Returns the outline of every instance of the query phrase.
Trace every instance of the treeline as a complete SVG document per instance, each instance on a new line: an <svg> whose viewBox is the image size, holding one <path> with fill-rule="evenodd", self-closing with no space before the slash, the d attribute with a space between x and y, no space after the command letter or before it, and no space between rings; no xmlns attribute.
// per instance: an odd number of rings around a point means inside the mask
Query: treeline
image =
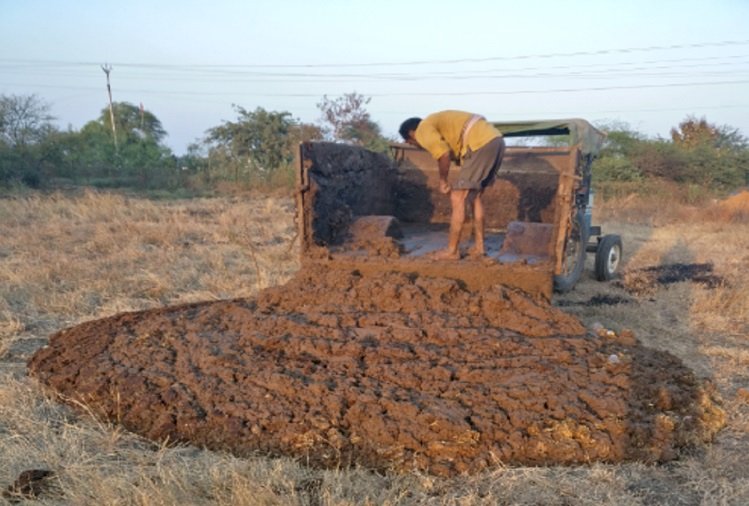
<svg viewBox="0 0 749 506"><path fill-rule="evenodd" d="M143 186L166 184L175 171L176 159L163 142L166 133L160 122L152 113L127 103L115 103L112 112L116 119L113 131L109 108L103 109L100 117L87 123L79 130L59 130L52 123L53 117L49 114L50 106L35 95L27 96L0 96L0 184L23 184L37 189L56 181L68 181L80 184L124 184L131 182Z"/></svg>
<svg viewBox="0 0 749 506"><path fill-rule="evenodd" d="M317 124L300 122L288 112L267 111L261 107L251 111L235 104L236 119L208 129L203 137L189 146L187 154L177 157L164 142L166 132L157 117L150 111L126 102L117 102L101 111L99 117L87 123L80 129L60 130L54 126L49 104L37 96L0 95L0 186L22 185L34 188L57 187L67 184L103 187L126 187L138 189L203 190L215 188L225 184L243 188L290 186L293 182L293 162L299 141L327 139L352 143L374 150L386 151L388 142L365 108L369 99L354 92L334 99L324 96L317 105L323 119Z"/></svg>
<svg viewBox="0 0 749 506"><path fill-rule="evenodd" d="M656 179L696 185L711 190L725 191L749 184L749 142L737 129L727 126L716 126L705 119L689 116L670 131L670 139L647 137L625 125L619 124L598 126L608 134L603 149L593 165L594 181L640 182Z"/></svg>
<svg viewBox="0 0 749 506"><path fill-rule="evenodd" d="M115 187L196 191L229 186L247 188L292 187L294 179L292 166L299 141L324 139L346 142L386 153L388 141L366 109L369 99L355 92L333 99L324 96L317 106L322 115L318 123L303 123L286 111L249 110L235 104L236 118L209 129L202 138L190 145L185 155L177 156L163 143L167 133L153 112L125 102L114 103L111 113L108 107L79 130L60 130L54 126L49 104L36 96L0 95L0 186L23 185L36 188L57 187L64 184ZM596 184L616 183L633 184L661 180L687 184L713 191L726 191L749 184L749 142L736 128L711 124L704 118L688 117L671 130L670 138L650 138L622 124L598 125L608 134L603 149L593 166Z"/></svg>

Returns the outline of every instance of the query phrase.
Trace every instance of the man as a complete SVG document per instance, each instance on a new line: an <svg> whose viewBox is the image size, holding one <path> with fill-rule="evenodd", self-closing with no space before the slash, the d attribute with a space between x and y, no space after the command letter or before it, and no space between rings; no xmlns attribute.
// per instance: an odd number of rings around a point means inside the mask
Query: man
<svg viewBox="0 0 749 506"><path fill-rule="evenodd" d="M460 259L459 247L461 230L465 219L465 210L466 202L472 205L474 225L474 246L469 254L476 257L485 255L484 236L485 221L483 204L481 199L484 189L492 182L501 163L505 148L505 144L501 133L481 116L462 111L448 110L429 115L425 119L417 118L409 118L401 124L399 132L407 143L427 150L437 162L440 180L440 192L450 195L451 215L448 244L447 249L437 252L433 257L437 259ZM448 183L448 174L451 161L455 161L460 167L458 178L452 186Z"/></svg>

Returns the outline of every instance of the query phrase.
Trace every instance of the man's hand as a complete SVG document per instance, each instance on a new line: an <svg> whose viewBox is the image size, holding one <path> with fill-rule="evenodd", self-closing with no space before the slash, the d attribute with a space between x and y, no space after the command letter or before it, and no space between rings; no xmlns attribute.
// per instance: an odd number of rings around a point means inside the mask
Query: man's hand
<svg viewBox="0 0 749 506"><path fill-rule="evenodd" d="M446 179L440 179L440 183L439 188L440 192L444 194L449 194L451 191L451 187L449 183L448 183Z"/></svg>

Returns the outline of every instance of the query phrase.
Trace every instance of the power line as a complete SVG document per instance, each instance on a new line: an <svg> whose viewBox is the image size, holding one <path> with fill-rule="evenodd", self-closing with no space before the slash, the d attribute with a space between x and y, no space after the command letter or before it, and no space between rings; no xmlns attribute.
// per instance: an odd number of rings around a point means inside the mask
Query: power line
<svg viewBox="0 0 749 506"><path fill-rule="evenodd" d="M645 77L660 78L679 77L718 76L727 74L736 75L749 72L749 67L742 68L732 67L723 71L720 64L716 70L705 64L702 71L692 71L678 70L679 67L617 69L611 68L587 72L547 72L527 74L509 73L452 75L434 74L407 76L379 77L363 75L329 76L317 75L285 77L269 75L226 77L190 77L189 83L286 83L293 84L310 83L375 82L380 83L389 82L415 82L427 80L434 81L440 80L446 81L496 80L519 79L547 79L551 78L568 79L620 79L624 77ZM186 77L165 75L123 75L119 79L129 81L177 82L187 83ZM65 78L77 78L75 74L56 74L52 77ZM49 78L48 74L31 73ZM688 65L684 68L696 67L698 65Z"/></svg>
<svg viewBox="0 0 749 506"><path fill-rule="evenodd" d="M116 62L119 67L129 67L185 69L242 68L332 68L355 67L394 66L404 66L440 64L481 63L493 61L510 61L530 59L543 59L561 57L567 57L590 56L671 50L680 49L690 49L747 45L749 40L729 40L725 41L633 47L604 49L592 51L563 52L506 56L495 56L491 57L426 60L356 63L287 64L180 64ZM42 64L53 65L75 65L79 66L98 65L98 63L86 61L32 60L0 59L6 62L29 66Z"/></svg>
<svg viewBox="0 0 749 506"><path fill-rule="evenodd" d="M646 65L668 63L677 63L707 61L714 62L706 65L730 65L734 63L730 62L716 62L716 60L727 60L746 59L749 55L747 54L742 54L738 55L730 55L680 58L641 60L618 62L615 63L616 67L624 67L632 65ZM604 63L597 62L595 63L583 63L543 66L537 66L513 68L494 68L475 70L471 70L474 72L482 72L486 73L500 71L522 71L537 70L568 69L599 67L603 65L613 65L608 61ZM448 71L434 71L433 74L450 74L463 73L465 70L452 70ZM675 67L680 67L680 65L675 65Z"/></svg>
<svg viewBox="0 0 749 506"><path fill-rule="evenodd" d="M485 91L463 92L437 92L405 93L373 94L370 96L461 96L484 95L509 95L532 94L565 93L596 91L605 91L631 89L665 88L674 87L702 86L715 85L742 84L749 83L749 80L734 80L730 81L695 82L683 83L654 84L636 85L626 85L579 88L564 88L540 90L524 90L502 91L497 90Z"/></svg>
<svg viewBox="0 0 749 506"><path fill-rule="evenodd" d="M361 73L349 74L257 72L232 71L227 73L199 75L181 76L170 71L145 74L125 74L121 79L132 80L152 79L162 81L184 81L235 82L239 81L272 82L340 82L341 78L355 81L413 81L441 79L448 80L546 78L552 77L567 78L585 78L590 77L617 78L630 76L661 77L677 77L683 74L668 71L679 69L699 68L705 71L686 74L687 77L716 74L745 72L749 69L737 66L749 64L749 55L737 55L730 58L743 58L744 60L731 62L687 63L667 65L624 67L620 64L606 67L600 64L580 66L591 70L575 70L577 66L551 66L548 70L564 70L564 72L517 73L524 70L543 69L543 67L528 67L524 69L498 69L442 72L408 73ZM59 77L80 77L73 70L67 70L52 72L43 70L31 69L24 74ZM686 61L703 60L692 58L672 61ZM727 68L728 70L710 70L713 68ZM626 65L635 65L634 61ZM652 63L659 62L653 59Z"/></svg>
<svg viewBox="0 0 749 506"><path fill-rule="evenodd" d="M352 74L313 74L308 73L298 74L271 72L259 72L236 70L227 70L232 67L220 65L213 68L187 68L168 66L158 67L152 64L130 64L131 67L148 66L148 70L159 72L166 71L192 72L205 73L205 75L222 74L233 75L245 73L253 75L305 75L315 76L320 75L327 76L348 75ZM735 54L733 55L715 55L699 57L673 58L616 62L615 66L644 65L666 63L675 63L724 60L731 59L746 59L749 54ZM539 66L508 68L471 69L472 72L487 72L511 70L516 71L556 69L585 68L612 64L607 61L603 63L581 63L546 66ZM0 59L0 67L13 69L19 67L28 68L34 70L43 68L44 64L33 61L28 64L20 65L16 63L1 63L6 60ZM48 70L71 71L70 67L90 66L89 64L75 63L47 65ZM466 72L465 68L460 70L432 71L433 74L449 74ZM407 75L411 73L397 73L387 72L381 73L353 74L354 75ZM715 64L730 64L730 62L721 62Z"/></svg>
<svg viewBox="0 0 749 506"><path fill-rule="evenodd" d="M749 83L747 79L735 80L653 84L604 86L579 88L564 88L533 90L497 90L454 92L402 92L380 93L365 93L365 95L373 97L416 96L472 96L537 94L624 90L681 87L744 84ZM121 92L163 95L228 96L249 95L260 97L275 97L300 98L319 97L319 93L267 93L247 91L205 92L181 91L164 91L144 89L122 89ZM97 88L87 87L61 86L38 84L3 83L2 86L21 86L43 88L49 88L83 90L96 90Z"/></svg>

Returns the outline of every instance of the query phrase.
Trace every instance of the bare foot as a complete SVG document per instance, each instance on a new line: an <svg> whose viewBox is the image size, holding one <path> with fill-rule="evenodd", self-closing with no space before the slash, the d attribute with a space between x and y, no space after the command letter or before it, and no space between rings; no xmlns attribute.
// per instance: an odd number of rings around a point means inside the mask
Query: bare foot
<svg viewBox="0 0 749 506"><path fill-rule="evenodd" d="M467 253L469 258L475 260L485 258L486 254L484 249L478 249L475 247L471 247L468 251Z"/></svg>
<svg viewBox="0 0 749 506"><path fill-rule="evenodd" d="M459 251L453 252L449 250L445 249L446 250L440 250L432 253L428 256L432 260L460 260L460 255Z"/></svg>

